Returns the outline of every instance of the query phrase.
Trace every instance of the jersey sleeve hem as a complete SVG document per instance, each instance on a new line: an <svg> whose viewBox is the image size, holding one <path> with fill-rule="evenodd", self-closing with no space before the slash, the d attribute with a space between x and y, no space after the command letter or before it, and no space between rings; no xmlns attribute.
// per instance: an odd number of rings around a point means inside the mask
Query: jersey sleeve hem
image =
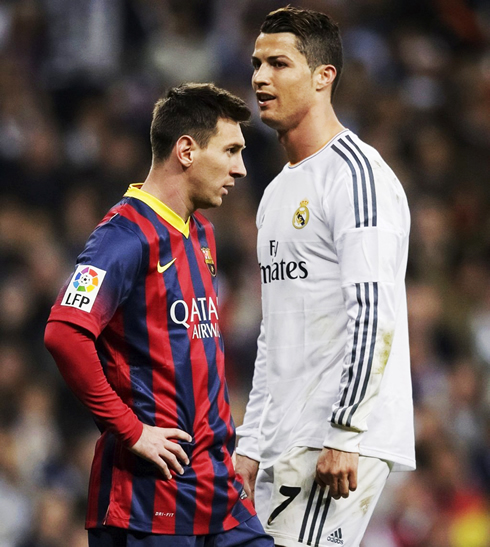
<svg viewBox="0 0 490 547"><path fill-rule="evenodd" d="M329 448L345 452L360 453L360 445L364 436L364 432L355 431L335 426L331 424L327 435L322 446Z"/></svg>
<svg viewBox="0 0 490 547"><path fill-rule="evenodd" d="M253 437L240 437L236 451L237 455L245 456L258 462L260 462L260 455L258 445L258 440Z"/></svg>
<svg viewBox="0 0 490 547"><path fill-rule="evenodd" d="M138 420L136 420L132 431L128 432L123 439L124 444L131 449L135 445L140 438L142 434L143 430L143 423Z"/></svg>

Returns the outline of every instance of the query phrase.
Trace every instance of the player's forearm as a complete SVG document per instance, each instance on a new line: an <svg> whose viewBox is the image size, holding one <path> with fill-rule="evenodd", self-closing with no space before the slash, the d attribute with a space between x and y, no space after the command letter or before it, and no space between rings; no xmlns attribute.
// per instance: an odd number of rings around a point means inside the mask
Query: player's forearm
<svg viewBox="0 0 490 547"><path fill-rule="evenodd" d="M393 339L395 334L396 312L394 289L393 284L372 282L370 283L359 283L344 288L346 301L348 305L348 339L338 398L332 409L331 426L325 441L325 446L351 452L357 451L363 434L367 429L368 419L379 395L382 379L389 361Z"/></svg>
<svg viewBox="0 0 490 547"><path fill-rule="evenodd" d="M49 321L45 333L45 345L52 355L65 381L72 391L102 424L113 432L128 446L134 445L141 435L143 426L134 413L121 399L109 384L105 375L98 357L94 342L88 332L71 324L59 321Z"/></svg>

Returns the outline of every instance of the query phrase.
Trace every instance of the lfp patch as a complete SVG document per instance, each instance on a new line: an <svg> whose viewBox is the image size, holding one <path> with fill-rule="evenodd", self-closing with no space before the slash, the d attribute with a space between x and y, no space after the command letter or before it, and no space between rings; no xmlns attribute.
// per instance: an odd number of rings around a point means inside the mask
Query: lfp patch
<svg viewBox="0 0 490 547"><path fill-rule="evenodd" d="M99 290L106 273L106 271L100 269L89 265L78 265L72 278L70 281L62 300L61 305L74 307L90 313Z"/></svg>

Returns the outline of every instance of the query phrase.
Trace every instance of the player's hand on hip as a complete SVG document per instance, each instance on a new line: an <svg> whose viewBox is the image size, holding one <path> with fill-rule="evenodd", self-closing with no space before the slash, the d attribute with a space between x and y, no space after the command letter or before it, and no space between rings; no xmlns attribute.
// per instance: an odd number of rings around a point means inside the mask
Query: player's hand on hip
<svg viewBox="0 0 490 547"><path fill-rule="evenodd" d="M255 486L257 474L259 466L259 462L245 456L240 455L236 455L235 470L236 474L238 474L242 477L245 492L250 500L254 503Z"/></svg>
<svg viewBox="0 0 490 547"><path fill-rule="evenodd" d="M323 487L329 487L329 493L334 499L347 498L349 495L349 491L355 491L357 487L357 478L359 458L359 453L344 452L328 448L323 448L318 459L316 470L315 479L318 484Z"/></svg>
<svg viewBox="0 0 490 547"><path fill-rule="evenodd" d="M143 431L139 439L130 449L135 454L155 464L167 479L172 479L170 468L180 474L185 473L180 461L187 465L189 464L189 458L182 448L175 440L180 440L188 442L192 442L192 437L187 433L181 430L174 428L164 428L154 427L143 423Z"/></svg>

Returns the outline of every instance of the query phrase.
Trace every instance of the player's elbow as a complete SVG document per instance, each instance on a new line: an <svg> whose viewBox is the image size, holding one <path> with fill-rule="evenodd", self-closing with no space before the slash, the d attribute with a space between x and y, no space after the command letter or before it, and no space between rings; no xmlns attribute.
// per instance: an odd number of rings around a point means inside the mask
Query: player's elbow
<svg viewBox="0 0 490 547"><path fill-rule="evenodd" d="M45 330L44 337L44 342L45 346L52 355L56 352L56 349L58 344L59 338L56 331L56 322L48 322Z"/></svg>
<svg viewBox="0 0 490 547"><path fill-rule="evenodd" d="M60 361L70 355L76 343L76 332L73 326L67 323L59 321L49 321L46 327L44 337L44 344L55 360L58 365Z"/></svg>

